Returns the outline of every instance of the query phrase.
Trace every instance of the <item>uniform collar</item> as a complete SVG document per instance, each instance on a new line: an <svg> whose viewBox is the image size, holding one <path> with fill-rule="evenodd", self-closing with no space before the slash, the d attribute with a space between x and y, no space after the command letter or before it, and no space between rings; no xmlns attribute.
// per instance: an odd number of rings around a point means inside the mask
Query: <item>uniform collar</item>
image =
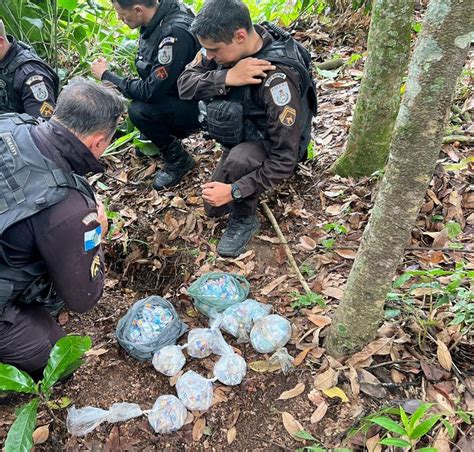
<svg viewBox="0 0 474 452"><path fill-rule="evenodd" d="M274 41L273 37L271 35L262 25L256 24L254 26L255 30L261 37L263 41L263 43L262 47L257 53L261 52L267 46Z"/></svg>
<svg viewBox="0 0 474 452"><path fill-rule="evenodd" d="M64 162L77 174L83 176L90 172L99 173L104 171L103 166L97 160L87 147L71 132L61 124L53 119L42 123L32 129L34 137L36 137L47 147L48 153L55 155L59 155Z"/></svg>
<svg viewBox="0 0 474 452"><path fill-rule="evenodd" d="M20 48L20 47L16 40L13 36L8 35L7 38L11 45L9 49L2 60L0 60L0 67L6 67L17 54Z"/></svg>
<svg viewBox="0 0 474 452"><path fill-rule="evenodd" d="M175 0L161 0L159 3L158 9L148 25L149 26L142 26L140 32L141 36L145 39L149 38L153 33L157 27L161 25L161 23L166 16L170 11L176 4Z"/></svg>

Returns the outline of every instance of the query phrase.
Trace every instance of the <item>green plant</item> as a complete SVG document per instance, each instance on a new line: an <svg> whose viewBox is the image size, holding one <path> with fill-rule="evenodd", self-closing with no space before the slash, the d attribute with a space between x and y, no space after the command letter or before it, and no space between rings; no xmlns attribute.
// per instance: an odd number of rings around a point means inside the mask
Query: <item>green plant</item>
<svg viewBox="0 0 474 452"><path fill-rule="evenodd" d="M328 223L323 226L323 229L327 232L334 232L338 235L346 234L348 233L348 229L344 226L340 224L336 223Z"/></svg>
<svg viewBox="0 0 474 452"><path fill-rule="evenodd" d="M291 303L291 307L295 309L309 308L317 304L322 307L326 306L324 299L321 295L312 292L308 294L301 294L297 291L293 291L290 295L296 300Z"/></svg>
<svg viewBox="0 0 474 452"><path fill-rule="evenodd" d="M0 364L0 391L4 391L36 395L34 398L17 410L15 420L8 433L4 447L6 452L29 451L33 445L32 434L35 426L38 409L41 404L48 406L53 387L59 379L64 378L70 375L81 366L83 362L82 358L84 354L92 346L90 337L72 336L65 336L58 341L51 351L49 359L44 371L42 380L37 383L25 372L20 370L13 366L5 364Z"/></svg>
<svg viewBox="0 0 474 452"><path fill-rule="evenodd" d="M296 452L327 452L327 449L313 436L307 432L302 430L295 433L296 437L307 441L311 441L312 443L311 445L296 449ZM335 448L330 451L337 452L351 452L351 449L343 448Z"/></svg>
<svg viewBox="0 0 474 452"><path fill-rule="evenodd" d="M415 448L417 443L428 434L437 423L442 419L442 415L427 415L428 410L432 407L432 404L427 403L419 406L415 412L409 417L404 409L400 407L397 421L387 416L376 416L371 418L370 422L378 425L386 430L384 437L379 443L383 445L398 447L412 451L436 452L435 448L426 447L419 449ZM387 437L388 433L392 436ZM399 436L393 436L394 434Z"/></svg>
<svg viewBox="0 0 474 452"><path fill-rule="evenodd" d="M313 267L309 264L307 263L303 263L299 268L300 272L304 275L308 276L310 278L315 275L315 271Z"/></svg>

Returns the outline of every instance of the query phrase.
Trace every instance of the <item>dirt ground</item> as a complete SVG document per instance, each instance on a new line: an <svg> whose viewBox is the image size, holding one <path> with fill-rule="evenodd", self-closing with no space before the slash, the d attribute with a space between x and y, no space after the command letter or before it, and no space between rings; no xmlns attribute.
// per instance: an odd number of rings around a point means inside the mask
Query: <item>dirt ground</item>
<svg viewBox="0 0 474 452"><path fill-rule="evenodd" d="M109 203L109 209L120 213L113 221L115 228L106 246L108 275L105 294L95 309L84 315L63 312L59 321L68 333L90 335L94 348L73 378L54 389L53 400L67 396L78 409L89 405L106 409L116 402L134 402L148 410L159 395L175 394L173 382L155 371L151 363L135 361L118 345L114 334L117 323L135 301L149 295L160 295L170 299L189 327L207 326L207 320L195 311L186 289L196 277L211 270L238 272L247 276L251 285L250 297L272 305L275 312L286 316L293 324L294 333L287 350L298 361L294 371L285 377L280 371L264 372L251 370L268 357L255 352L250 345L241 345L225 336L242 355L250 367L243 383L236 387L215 386L214 404L207 413L193 413L183 430L167 435L155 435L145 417L115 425L105 423L84 437L77 438L68 434L65 425L67 409L41 410L37 425L49 425L49 438L36 450L145 451L158 450L265 451L292 450L318 444L311 441L298 441L292 437L283 421L287 413L326 448L348 447L355 450L365 450L367 438L374 438L378 429L371 428L367 435L350 435L350 429L360 427L363 417L385 406L397 406L411 400L439 400L433 394L440 394L453 406L467 408L474 402L471 394L458 385L474 388L472 377L441 372L432 343L420 348L414 318L403 314L383 325L378 338L384 345L365 354L363 368L378 379L371 391L359 390L346 362L338 362L325 354L324 341L330 316L338 304L377 190L377 177L359 180L343 179L330 175L326 170L343 149L360 80L362 66L345 67L338 79L319 79L320 113L315 122L315 158L301 165L294 177L266 197L267 201L312 289L324 297L327 307L292 308L296 292L303 292L269 221L261 211L262 229L244 255L236 259L223 259L217 256L215 247L226 221L206 219L199 196L201 183L208 180L220 152L214 143L198 134L187 140L186 145L198 162L197 168L173 191L157 193L150 188L150 177L156 169L156 160L136 158L130 148L108 158L106 174L92 179L95 188ZM468 180L469 167L453 173L443 169L443 163L456 163L470 155L470 148L456 143L444 146L440 161L412 238L412 245L429 247L440 228L431 218L442 213L446 221L453 217L463 226L463 232L457 239L465 246L472 246L473 219L472 215L473 199ZM440 267L449 268L462 259L473 269L473 255L449 251L408 250L400 269ZM313 42L321 60L337 53L345 58L356 52L363 53L363 42L353 37L349 48L343 40L335 43L321 30L311 31ZM324 396L315 387L315 377L334 369L336 385L348 396L348 401ZM459 425L461 433L451 441L452 450L472 450L472 433L466 425ZM4 440L14 417L14 406L2 405L0 409L0 443ZM215 357L202 360L188 359L185 370L192 369L210 378ZM285 400L278 400L279 396L299 384L304 384L303 393ZM344 224L348 232L340 236L322 227L326 224ZM328 411L314 423L314 412L323 402ZM336 247L329 249L323 247L324 240L335 238ZM437 334L445 330L437 324L430 333ZM461 125L467 133L474 133L470 125ZM459 332L452 329L448 332L455 337Z"/></svg>

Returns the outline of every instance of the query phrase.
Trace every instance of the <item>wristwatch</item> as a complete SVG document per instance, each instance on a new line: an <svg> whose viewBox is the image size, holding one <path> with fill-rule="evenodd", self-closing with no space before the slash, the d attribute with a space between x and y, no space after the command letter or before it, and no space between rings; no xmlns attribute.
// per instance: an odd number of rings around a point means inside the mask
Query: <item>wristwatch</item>
<svg viewBox="0 0 474 452"><path fill-rule="evenodd" d="M234 200L238 200L242 199L242 194L237 184L233 183L231 186L231 193L232 197Z"/></svg>

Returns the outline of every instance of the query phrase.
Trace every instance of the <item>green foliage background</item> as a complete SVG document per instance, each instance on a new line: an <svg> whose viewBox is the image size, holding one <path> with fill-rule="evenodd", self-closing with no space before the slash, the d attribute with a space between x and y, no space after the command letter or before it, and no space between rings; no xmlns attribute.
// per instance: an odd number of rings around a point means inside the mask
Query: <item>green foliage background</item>
<svg viewBox="0 0 474 452"><path fill-rule="evenodd" d="M117 18L109 0L0 0L0 16L4 21L8 32L34 47L36 51L58 70L60 76L63 81L74 75L88 75L90 63L101 54L115 63L113 69L119 72L130 72L133 67L133 60L136 49L138 32L127 27ZM271 20L287 27L302 14L323 14L340 11L345 8L358 8L365 4L369 4L371 0L245 0L254 21ZM197 13L206 0L184 0Z"/></svg>

